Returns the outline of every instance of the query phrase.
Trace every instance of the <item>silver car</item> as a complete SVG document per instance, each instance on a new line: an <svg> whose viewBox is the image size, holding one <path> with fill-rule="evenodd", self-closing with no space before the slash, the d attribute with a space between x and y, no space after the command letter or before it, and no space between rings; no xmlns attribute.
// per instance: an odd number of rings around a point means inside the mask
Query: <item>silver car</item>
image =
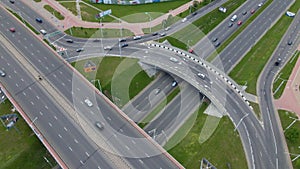
<svg viewBox="0 0 300 169"><path fill-rule="evenodd" d="M5 77L6 73L2 70L0 70L0 75L1 77Z"/></svg>

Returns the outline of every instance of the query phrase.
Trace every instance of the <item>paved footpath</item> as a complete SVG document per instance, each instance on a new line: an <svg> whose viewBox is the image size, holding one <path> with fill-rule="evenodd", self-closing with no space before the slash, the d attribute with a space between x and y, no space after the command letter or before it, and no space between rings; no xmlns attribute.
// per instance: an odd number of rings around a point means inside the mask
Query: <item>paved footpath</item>
<svg viewBox="0 0 300 169"><path fill-rule="evenodd" d="M53 21L53 24L56 25L59 30L63 31L73 26L77 27L94 28L99 28L100 24L96 22L92 22L82 21L79 17L74 15L68 10L64 7L58 2L54 0L42 0L41 2L37 2L37 3L32 0L31 1L25 0L21 0L26 4L27 4L34 9L40 9L35 11L39 12L38 13L46 18L49 18L49 12L44 9L43 6L47 4L48 5L49 5L53 8L61 13L65 18L64 20L60 21L51 19L50 21ZM136 23L129 23L121 20L120 23L103 23L102 29L103 28L107 28L118 29L122 28L130 30L136 35L142 35L144 34L142 30L144 28L154 27L155 26L161 24L163 20L167 19L169 15L175 16L189 9L189 7L194 3L191 1L173 10L171 10L167 13L157 18L156 18L150 22ZM200 2L202 0L196 0Z"/></svg>
<svg viewBox="0 0 300 169"><path fill-rule="evenodd" d="M299 58L286 85L283 93L281 97L278 99L274 101L275 107L278 109L282 109L287 110L293 112L295 112L300 119L300 116L300 72L300 60ZM298 49L300 52L300 46L299 44Z"/></svg>

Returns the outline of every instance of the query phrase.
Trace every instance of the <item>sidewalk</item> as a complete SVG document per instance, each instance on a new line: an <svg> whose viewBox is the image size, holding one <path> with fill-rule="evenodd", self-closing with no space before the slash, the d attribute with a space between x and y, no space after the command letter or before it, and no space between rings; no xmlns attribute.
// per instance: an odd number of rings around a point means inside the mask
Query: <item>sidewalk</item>
<svg viewBox="0 0 300 169"><path fill-rule="evenodd" d="M54 0L41 0L43 1L37 3L32 1L28 2L28 0L22 0L24 3L31 7L35 9L39 9L40 10L36 10L39 14L46 18L49 18L50 13L43 8L43 6L47 4L51 6L53 8L61 13L65 18L64 20L58 21L52 24L57 25L57 26L59 30L64 31L74 26L76 27L95 28L99 28L99 23L95 22L89 22L83 21L77 16L73 15L70 11L65 8L58 2ZM127 29L131 31L136 35L142 35L144 34L142 30L144 28L154 27L155 26L160 24L163 20L167 19L169 15L175 16L189 9L189 7L193 2L191 1L173 10L171 10L167 13L157 18L156 18L150 22L136 23L130 23L123 21L120 22L122 23L103 23L103 27L101 28L107 28L118 29L122 28ZM201 0L197 0L198 2L203 1ZM53 19L49 20L53 22Z"/></svg>
<svg viewBox="0 0 300 169"><path fill-rule="evenodd" d="M275 100L274 103L277 109L282 109L290 111L295 112L300 119L300 87L300 60L299 58L285 87L284 91L282 95L279 99ZM298 47L298 50L300 50L300 44Z"/></svg>

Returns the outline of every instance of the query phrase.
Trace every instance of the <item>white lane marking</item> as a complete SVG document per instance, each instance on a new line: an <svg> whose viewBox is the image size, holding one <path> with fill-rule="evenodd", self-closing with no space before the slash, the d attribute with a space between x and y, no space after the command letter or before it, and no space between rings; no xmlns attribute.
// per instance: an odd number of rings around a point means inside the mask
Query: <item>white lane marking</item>
<svg viewBox="0 0 300 169"><path fill-rule="evenodd" d="M144 163L140 158L139 161L141 164L145 164Z"/></svg>
<svg viewBox="0 0 300 169"><path fill-rule="evenodd" d="M117 138L117 135L113 133L113 136Z"/></svg>
<svg viewBox="0 0 300 169"><path fill-rule="evenodd" d="M110 122L111 120L111 119L108 115L107 118Z"/></svg>
<svg viewBox="0 0 300 169"><path fill-rule="evenodd" d="M26 96L26 93L25 92L21 93L25 96Z"/></svg>
<svg viewBox="0 0 300 169"><path fill-rule="evenodd" d="M128 150L130 150L130 149L126 144L125 148Z"/></svg>
<svg viewBox="0 0 300 169"><path fill-rule="evenodd" d="M74 141L74 142L78 144L78 142L75 138Z"/></svg>
<svg viewBox="0 0 300 169"><path fill-rule="evenodd" d="M134 144L135 144L137 143L133 140L130 141Z"/></svg>
<svg viewBox="0 0 300 169"><path fill-rule="evenodd" d="M43 106L48 110L48 109L47 105Z"/></svg>
<svg viewBox="0 0 300 169"><path fill-rule="evenodd" d="M123 133L123 130L121 128L120 131L121 132Z"/></svg>
<svg viewBox="0 0 300 169"><path fill-rule="evenodd" d="M52 124L50 122L48 123L51 128L52 126Z"/></svg>
<svg viewBox="0 0 300 169"><path fill-rule="evenodd" d="M39 100L40 99L39 96L37 96L35 97Z"/></svg>
<svg viewBox="0 0 300 169"><path fill-rule="evenodd" d="M71 147L70 146L68 147L70 151L73 151Z"/></svg>
<svg viewBox="0 0 300 169"><path fill-rule="evenodd" d="M62 82L62 85L65 86L65 83Z"/></svg>
<svg viewBox="0 0 300 169"><path fill-rule="evenodd" d="M57 118L54 114L54 117L57 121Z"/></svg>
<svg viewBox="0 0 300 169"><path fill-rule="evenodd" d="M30 87L27 88L30 90L32 90L32 88Z"/></svg>
<svg viewBox="0 0 300 169"><path fill-rule="evenodd" d="M85 154L89 157L90 156L88 152L85 152Z"/></svg>
<svg viewBox="0 0 300 169"><path fill-rule="evenodd" d="M94 112L92 111L89 112L94 115Z"/></svg>
<svg viewBox="0 0 300 169"><path fill-rule="evenodd" d="M57 135L61 138L63 137L59 134Z"/></svg>
<svg viewBox="0 0 300 169"><path fill-rule="evenodd" d="M53 76L55 79L57 77L54 73Z"/></svg>
<svg viewBox="0 0 300 169"><path fill-rule="evenodd" d="M65 129L63 130L68 131L66 127L63 128Z"/></svg>
<svg viewBox="0 0 300 169"><path fill-rule="evenodd" d="M19 86L16 82L16 87L20 87Z"/></svg>
<svg viewBox="0 0 300 169"><path fill-rule="evenodd" d="M31 101L29 102L33 105L35 104Z"/></svg>
<svg viewBox="0 0 300 169"><path fill-rule="evenodd" d="M22 78L21 77L21 81L24 82L24 79Z"/></svg>
<svg viewBox="0 0 300 169"><path fill-rule="evenodd" d="M43 114L40 110L39 114L42 116Z"/></svg>

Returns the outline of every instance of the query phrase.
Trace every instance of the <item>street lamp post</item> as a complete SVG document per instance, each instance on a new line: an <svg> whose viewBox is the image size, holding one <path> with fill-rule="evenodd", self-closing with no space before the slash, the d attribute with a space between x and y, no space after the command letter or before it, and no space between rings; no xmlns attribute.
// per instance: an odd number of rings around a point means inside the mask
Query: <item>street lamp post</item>
<svg viewBox="0 0 300 169"><path fill-rule="evenodd" d="M102 24L102 16L100 19L100 28L101 36L100 40L101 44L101 48L103 49L103 40L102 42L103 37Z"/></svg>
<svg viewBox="0 0 300 169"><path fill-rule="evenodd" d="M149 16L149 23L150 33L152 33L151 27L150 22L151 24L152 19L151 15L147 12L144 13Z"/></svg>

